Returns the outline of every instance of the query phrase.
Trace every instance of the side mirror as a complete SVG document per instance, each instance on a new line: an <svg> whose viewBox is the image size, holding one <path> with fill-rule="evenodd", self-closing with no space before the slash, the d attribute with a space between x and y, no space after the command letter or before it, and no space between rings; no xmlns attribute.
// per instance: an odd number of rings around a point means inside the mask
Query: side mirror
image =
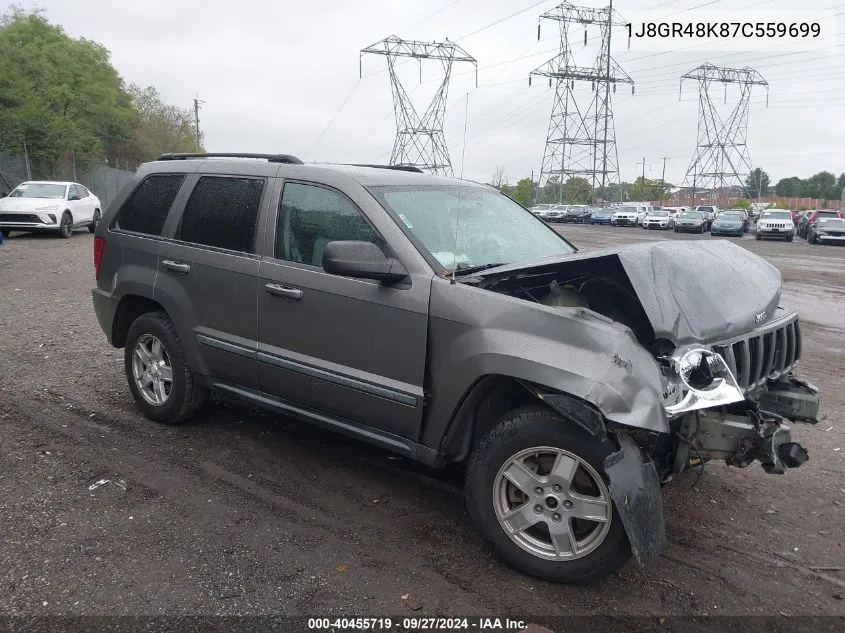
<svg viewBox="0 0 845 633"><path fill-rule="evenodd" d="M71 194L68 198L69 201L77 201L81 199L79 195L77 194Z"/></svg>
<svg viewBox="0 0 845 633"><path fill-rule="evenodd" d="M379 247L370 242L360 241L332 241L325 244L322 265L325 272L342 276L376 280L384 282L396 282L408 278L408 273L404 266L396 259L386 257Z"/></svg>

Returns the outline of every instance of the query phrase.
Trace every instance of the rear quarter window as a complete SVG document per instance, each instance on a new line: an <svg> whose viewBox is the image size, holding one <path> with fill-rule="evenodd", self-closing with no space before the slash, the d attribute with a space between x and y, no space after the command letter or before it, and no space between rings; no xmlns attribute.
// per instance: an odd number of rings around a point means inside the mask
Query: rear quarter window
<svg viewBox="0 0 845 633"><path fill-rule="evenodd" d="M115 225L117 229L150 235L161 235L163 227L173 203L185 178L185 174L163 174L148 176L133 192L118 212Z"/></svg>

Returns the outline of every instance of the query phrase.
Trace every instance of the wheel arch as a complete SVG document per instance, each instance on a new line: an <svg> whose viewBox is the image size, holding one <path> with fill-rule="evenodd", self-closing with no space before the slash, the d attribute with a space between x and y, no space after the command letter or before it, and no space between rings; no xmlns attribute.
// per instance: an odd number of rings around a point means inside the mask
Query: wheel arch
<svg viewBox="0 0 845 633"><path fill-rule="evenodd" d="M159 311L168 314L162 305L150 298L135 294L127 294L121 298L116 309L112 325L112 333L111 340L113 346L119 348L124 347L129 329L134 321L143 314Z"/></svg>
<svg viewBox="0 0 845 633"><path fill-rule="evenodd" d="M546 407L559 415L569 423L575 424L601 441L605 441L607 433L604 417L597 407L573 395L523 380L503 375L491 374L480 377L464 394L448 426L442 442L440 452L452 461L461 462L466 460L479 440L502 416L518 407L534 403Z"/></svg>

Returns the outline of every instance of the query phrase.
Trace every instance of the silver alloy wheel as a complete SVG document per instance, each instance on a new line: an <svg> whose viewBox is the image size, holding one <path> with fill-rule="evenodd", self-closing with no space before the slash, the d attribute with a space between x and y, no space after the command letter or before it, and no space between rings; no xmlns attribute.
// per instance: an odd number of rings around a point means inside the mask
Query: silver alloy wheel
<svg viewBox="0 0 845 633"><path fill-rule="evenodd" d="M578 559L592 553L606 539L612 519L612 507L608 487L593 467L577 455L558 448L542 446L525 449L508 459L497 474L493 490L493 505L500 526L518 546L532 555L549 560L566 561Z"/></svg>
<svg viewBox="0 0 845 633"><path fill-rule="evenodd" d="M146 402L155 406L162 406L169 397L172 389L173 373L169 357L161 341L155 336L151 334L143 334L135 343L132 356L132 370L137 389Z"/></svg>

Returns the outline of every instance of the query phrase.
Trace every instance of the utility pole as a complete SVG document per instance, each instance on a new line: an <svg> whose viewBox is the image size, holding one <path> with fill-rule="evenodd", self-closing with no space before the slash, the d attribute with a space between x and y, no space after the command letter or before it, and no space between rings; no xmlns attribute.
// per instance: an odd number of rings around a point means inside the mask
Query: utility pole
<svg viewBox="0 0 845 633"><path fill-rule="evenodd" d="M661 200L662 202L662 197L664 193L665 185L665 178L666 162L669 157L662 157L663 163L663 167L661 177L660 192Z"/></svg>
<svg viewBox="0 0 845 633"><path fill-rule="evenodd" d="M194 109L195 135L196 137L196 152L200 154L200 137L199 118L199 114L200 104L204 104L205 102L198 99L198 96L193 99Z"/></svg>
<svg viewBox="0 0 845 633"><path fill-rule="evenodd" d="M747 143L747 137L751 91L754 86L761 86L766 89L768 102L769 85L759 72L749 66L739 69L720 67L705 63L681 77L681 87L685 79L695 80L699 87L699 106L697 140L695 151L684 180L685 185L692 181L694 189L698 183L710 193L710 199L721 193L731 197L735 192L751 199L748 182L753 182L751 161ZM740 90L740 98L726 118L717 109L716 96L710 93L722 85L726 92L728 84L736 84Z"/></svg>
<svg viewBox="0 0 845 633"><path fill-rule="evenodd" d="M447 39L442 43L405 40L393 35L359 51L359 76L362 70L361 58L366 54L378 54L386 57L392 87L396 125L396 136L389 164L414 166L433 173L451 176L453 172L443 131L447 96L453 62L468 62L475 66L477 87L477 61L462 48ZM442 65L444 78L422 117L418 114L396 71L396 63L400 56L418 60L438 60Z"/></svg>
<svg viewBox="0 0 845 633"><path fill-rule="evenodd" d="M560 35L560 51L558 55L529 74L529 87L534 77L547 77L551 88L554 84L555 92L539 181L541 188L553 177L558 180L559 198L562 198L563 184L572 178L582 178L588 180L594 191L598 186L605 187L612 181L619 183L618 155L615 137L611 98L611 84L614 92L618 83L634 85L633 81L610 56L611 31L614 26L622 26L627 23L614 12L612 4L600 9L578 6L565 2L543 14L539 18L557 21ZM600 52L591 66L578 66L575 62L572 44L569 39L569 29L572 24L597 25L601 34ZM576 82L589 82L594 93L589 100L580 95L576 98ZM536 33L540 40L540 24Z"/></svg>
<svg viewBox="0 0 845 633"><path fill-rule="evenodd" d="M646 192L645 170L647 165L651 169L651 164L646 163L646 159L644 156L642 162L637 162L636 165L642 165L642 176L641 185L643 196L645 198Z"/></svg>
<svg viewBox="0 0 845 633"><path fill-rule="evenodd" d="M32 180L31 164L30 163L27 146L25 140L23 140L23 147L24 151L25 163L27 175L27 180Z"/></svg>

